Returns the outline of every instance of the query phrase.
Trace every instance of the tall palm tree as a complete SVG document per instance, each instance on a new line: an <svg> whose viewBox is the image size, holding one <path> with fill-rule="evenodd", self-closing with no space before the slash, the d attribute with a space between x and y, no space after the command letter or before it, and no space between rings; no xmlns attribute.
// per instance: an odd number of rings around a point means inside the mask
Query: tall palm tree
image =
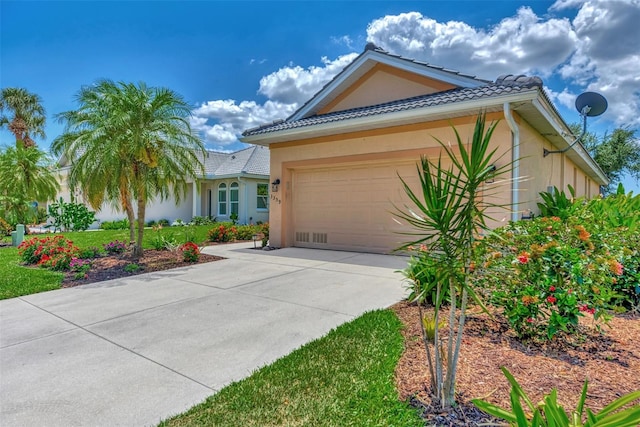
<svg viewBox="0 0 640 427"><path fill-rule="evenodd" d="M35 144L32 137L39 136L45 139L44 125L45 127L46 117L41 98L37 95L29 92L23 88L2 88L0 92L0 127L7 126L8 130L13 133L16 139L16 146L21 145L32 148Z"/></svg>
<svg viewBox="0 0 640 427"><path fill-rule="evenodd" d="M137 221L136 255L142 255L142 246L146 209L146 205L156 197L164 199L172 195L178 204L187 191L187 180L194 180L204 172L200 158L204 158L204 147L202 141L192 130L188 120L191 114L190 106L177 94L169 89L148 87L143 83L136 84L101 80L94 85L81 89L77 96L79 109L58 114L57 118L66 124L65 132L53 142L52 149L55 154L64 154L72 163L69 178L70 187L81 189L93 209L99 209L104 202L109 202L126 212L130 223L130 237L133 242L135 226Z"/></svg>
<svg viewBox="0 0 640 427"><path fill-rule="evenodd" d="M5 216L10 223L27 223L32 210L31 203L35 201L46 201L53 200L59 190L59 187L52 164L46 153L36 147L30 148L19 146L6 148L0 151L0 200L0 215Z"/></svg>

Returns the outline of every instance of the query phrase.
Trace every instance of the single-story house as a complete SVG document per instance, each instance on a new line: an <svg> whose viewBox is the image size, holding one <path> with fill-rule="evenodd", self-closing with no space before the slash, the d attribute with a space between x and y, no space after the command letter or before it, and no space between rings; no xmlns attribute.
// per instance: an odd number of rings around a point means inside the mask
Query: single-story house
<svg viewBox="0 0 640 427"><path fill-rule="evenodd" d="M422 154L435 160L442 151L435 137L446 143L455 141L453 125L464 140L469 140L479 111L486 112L488 121L499 121L492 139L493 147L497 148L496 168L514 160L512 176L485 185L492 186L493 201L511 206L509 211L494 211L494 227L536 212L539 193L555 186L563 190L572 185L579 196L591 197L599 194L599 187L607 183L606 176L579 142L563 153L543 154L543 150L561 150L570 146L575 137L546 94L541 79L536 77L505 75L491 81L390 54L370 44L358 57L288 119L245 131L241 141L270 147L271 178L270 244L279 247L295 246L381 253L388 253L410 238L400 233L410 230L394 216L394 205L402 207L407 201L398 174L412 186L419 187L416 165Z"/></svg>
<svg viewBox="0 0 640 427"><path fill-rule="evenodd" d="M156 199L146 207L146 221L165 219L173 222L179 219L186 223L196 216L204 216L223 221L229 220L232 213L236 214L238 223L245 224L268 221L269 213L269 150L265 147L253 145L247 148L231 153L207 151L201 160L205 170L204 176L198 178L195 184L190 181L188 194L177 206L173 197L163 200ZM72 166L63 155L59 162L58 179L62 190L55 199L62 197L65 201L71 201L71 196L66 178ZM123 218L127 215L105 203L96 214L98 221L110 221ZM76 194L74 200L82 201L82 194Z"/></svg>

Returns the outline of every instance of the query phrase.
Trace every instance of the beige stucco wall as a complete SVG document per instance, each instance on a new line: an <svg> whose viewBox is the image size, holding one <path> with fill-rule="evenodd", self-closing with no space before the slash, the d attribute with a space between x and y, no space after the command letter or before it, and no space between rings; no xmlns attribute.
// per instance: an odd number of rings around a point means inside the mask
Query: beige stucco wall
<svg viewBox="0 0 640 427"><path fill-rule="evenodd" d="M331 112L366 106L374 105L415 96L437 92L441 90L452 88L452 85L447 85L437 81L425 78L418 78L415 76L414 80L408 80L406 76L397 75L397 70L382 68L366 75L356 84L352 86L352 90L348 92L329 108L322 112Z"/></svg>
<svg viewBox="0 0 640 427"><path fill-rule="evenodd" d="M473 132L476 117L467 117L458 119L398 127L375 131L368 131L339 136L325 137L310 140L290 142L271 145L271 180L281 179L279 191L271 194L270 223L270 231L271 244L277 246L291 246L293 232L291 223L292 171L299 168L314 168L324 166L334 166L372 162L387 162L395 160L401 163L408 161L418 162L422 154L435 158L440 151L440 147L434 137L445 143L455 144L455 136L449 124L455 125L463 140L468 140ZM498 149L497 158L511 149L511 133L505 122L501 121L494 133L493 142ZM508 191L501 188L499 193L489 199L497 203L510 203L510 195ZM509 219L509 213L503 210L497 220L501 223ZM497 166L501 166L510 160L508 152ZM415 184L418 179L415 175L407 178ZM502 115L494 114L489 119L499 119ZM502 182L496 182L491 187L499 186Z"/></svg>

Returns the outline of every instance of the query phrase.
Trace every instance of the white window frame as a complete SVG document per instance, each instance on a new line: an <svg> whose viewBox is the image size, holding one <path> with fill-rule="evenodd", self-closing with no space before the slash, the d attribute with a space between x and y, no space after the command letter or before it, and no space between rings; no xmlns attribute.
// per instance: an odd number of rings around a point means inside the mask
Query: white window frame
<svg viewBox="0 0 640 427"><path fill-rule="evenodd" d="M265 183L257 183L256 190L256 210L264 212L269 210L269 184ZM263 185L266 189L266 194L261 195L259 189ZM264 207L260 207L260 201L263 200L264 202Z"/></svg>
<svg viewBox="0 0 640 427"><path fill-rule="evenodd" d="M239 201L240 197L239 190L239 182L232 182L229 186L229 198L228 196L229 204L229 215L234 213L239 216ZM233 200L232 195L235 190L237 196L235 201ZM233 210L235 206L235 211Z"/></svg>
<svg viewBox="0 0 640 427"><path fill-rule="evenodd" d="M217 208L217 212L218 216L228 216L228 201L227 188L228 188L226 183L220 183L218 186ZM220 210L223 205L224 207L224 213ZM221 201L221 195L225 199Z"/></svg>

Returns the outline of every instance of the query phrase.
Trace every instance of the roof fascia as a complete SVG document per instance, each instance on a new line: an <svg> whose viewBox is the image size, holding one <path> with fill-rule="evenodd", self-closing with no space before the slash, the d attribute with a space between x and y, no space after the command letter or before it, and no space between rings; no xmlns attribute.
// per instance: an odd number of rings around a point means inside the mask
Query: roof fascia
<svg viewBox="0 0 640 427"><path fill-rule="evenodd" d="M565 141L568 147L574 142L566 138L573 135L569 127L566 123L554 110L546 99L542 96L538 96L537 99L533 100L533 104L540 114L544 116L545 120L550 123L559 136ZM586 150L581 142L578 142L571 148L591 169L594 173L601 181L603 185L607 185L609 181L605 174L599 166ZM558 147L562 149L566 147Z"/></svg>
<svg viewBox="0 0 640 427"><path fill-rule="evenodd" d="M345 120L341 122L332 122L260 134L239 138L243 142L264 145L298 139L304 139L322 135L344 133L354 130L370 127L378 128L409 123L417 123L426 121L430 116L458 112L477 111L490 106L501 106L505 102L531 101L537 97L537 90L530 91L487 98L420 108Z"/></svg>
<svg viewBox="0 0 640 427"><path fill-rule="evenodd" d="M237 174L215 175L206 175L200 179L209 180L231 179L238 178L243 178L262 179L269 180L270 175L266 174L259 174L235 173Z"/></svg>
<svg viewBox="0 0 640 427"><path fill-rule="evenodd" d="M372 68L376 63L380 63L404 70L410 72L435 79L461 87L476 87L482 85L483 83L474 78L459 75L418 63L409 60L373 50L368 50L359 56L322 89L309 101L291 116L286 121L294 121L305 117L316 110L319 104L337 90L355 74L360 68L365 66L370 60L372 65L366 67L365 72Z"/></svg>

